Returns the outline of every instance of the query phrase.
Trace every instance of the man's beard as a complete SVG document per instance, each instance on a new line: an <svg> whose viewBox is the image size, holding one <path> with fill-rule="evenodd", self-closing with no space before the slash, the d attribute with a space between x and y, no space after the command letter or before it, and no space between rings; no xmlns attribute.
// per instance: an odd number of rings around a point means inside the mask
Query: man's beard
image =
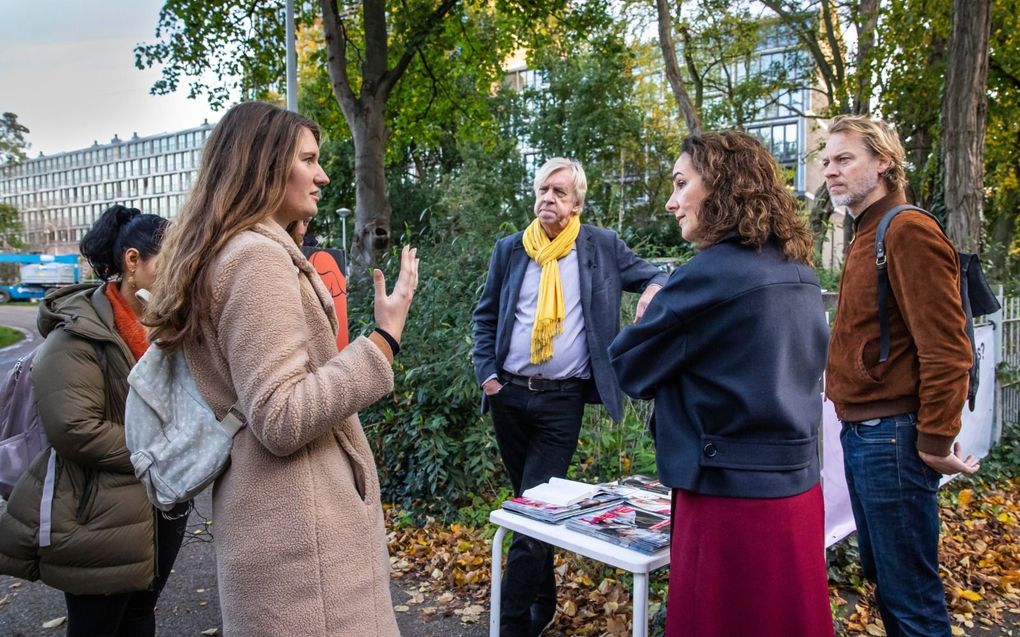
<svg viewBox="0 0 1020 637"><path fill-rule="evenodd" d="M842 194L836 195L830 194L831 200L834 206L841 206L852 207L866 199L878 185L881 175L873 174L863 179L852 182L847 182L846 187L846 191Z"/></svg>

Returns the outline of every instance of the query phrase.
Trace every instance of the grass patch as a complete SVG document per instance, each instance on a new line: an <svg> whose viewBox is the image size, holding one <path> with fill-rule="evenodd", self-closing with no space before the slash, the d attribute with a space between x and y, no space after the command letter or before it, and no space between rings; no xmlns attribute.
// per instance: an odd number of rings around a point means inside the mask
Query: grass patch
<svg viewBox="0 0 1020 637"><path fill-rule="evenodd" d="M10 328L4 326L0 326L0 348L6 347L20 341L24 338L24 334L21 331Z"/></svg>

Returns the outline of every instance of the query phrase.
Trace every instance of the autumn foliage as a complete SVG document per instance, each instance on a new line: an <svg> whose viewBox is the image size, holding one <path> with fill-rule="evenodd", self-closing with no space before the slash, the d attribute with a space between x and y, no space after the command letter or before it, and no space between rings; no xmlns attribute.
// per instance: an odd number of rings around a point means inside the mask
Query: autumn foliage
<svg viewBox="0 0 1020 637"><path fill-rule="evenodd" d="M990 485L949 485L939 497L943 524L940 553L954 635L1020 635L1020 477L1011 477ZM394 580L411 595L398 612L416 612L424 616L458 616L466 625L484 620L489 601L491 540L493 528L439 523L431 519L421 526L397 524L402 512L392 508L387 512L390 530L389 541ZM559 592L557 620L552 634L630 636L631 630L630 575L560 550L555 557ZM829 587L839 636L885 635L874 601L872 586L850 576ZM650 617L660 610L666 591L666 569L652 579Z"/></svg>

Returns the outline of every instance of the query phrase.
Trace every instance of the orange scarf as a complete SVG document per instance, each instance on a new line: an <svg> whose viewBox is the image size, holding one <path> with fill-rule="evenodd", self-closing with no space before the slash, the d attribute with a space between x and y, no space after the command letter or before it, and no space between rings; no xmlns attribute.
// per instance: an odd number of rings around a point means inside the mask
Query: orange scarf
<svg viewBox="0 0 1020 637"><path fill-rule="evenodd" d="M109 282L105 288L105 295L112 305L115 326L118 332L128 346L137 361L147 351L149 344L146 328L140 322L138 318L120 295L118 282Z"/></svg>

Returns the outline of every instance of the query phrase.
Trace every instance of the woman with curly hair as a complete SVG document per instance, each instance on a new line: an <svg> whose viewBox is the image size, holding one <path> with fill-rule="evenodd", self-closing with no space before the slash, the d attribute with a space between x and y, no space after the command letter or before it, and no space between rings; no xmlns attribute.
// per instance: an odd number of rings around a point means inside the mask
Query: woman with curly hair
<svg viewBox="0 0 1020 637"><path fill-rule="evenodd" d="M683 141L673 172L673 192L665 208L675 216L683 237L697 247L698 255L674 271L639 323L624 330L610 346L611 359L624 391L634 397L656 401L652 423L659 479L672 488L674 508L666 633L670 637L776 636L833 636L824 558L824 519L817 447L822 405L821 376L825 364L828 332L818 281L810 267L812 239L774 159L758 140L744 133L731 131L691 136Z"/></svg>

